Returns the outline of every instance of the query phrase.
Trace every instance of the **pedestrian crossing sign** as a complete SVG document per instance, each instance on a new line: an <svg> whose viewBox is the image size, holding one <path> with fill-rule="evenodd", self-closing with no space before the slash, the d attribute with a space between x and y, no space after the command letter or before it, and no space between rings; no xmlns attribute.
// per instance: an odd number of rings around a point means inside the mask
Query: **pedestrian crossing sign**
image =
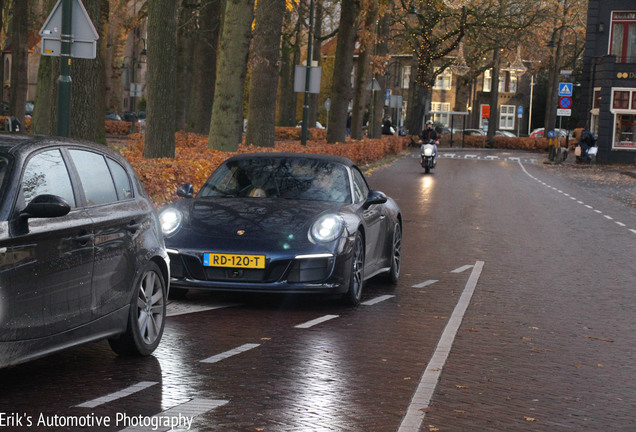
<svg viewBox="0 0 636 432"><path fill-rule="evenodd" d="M560 83L559 86L558 92L558 96L571 96L573 95L572 91L573 87L573 83Z"/></svg>

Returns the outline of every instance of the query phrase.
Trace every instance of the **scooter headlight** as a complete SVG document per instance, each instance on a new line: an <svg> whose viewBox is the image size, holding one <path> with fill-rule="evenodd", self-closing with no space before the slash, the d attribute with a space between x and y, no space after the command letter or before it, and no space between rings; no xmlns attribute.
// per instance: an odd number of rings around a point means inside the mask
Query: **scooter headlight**
<svg viewBox="0 0 636 432"><path fill-rule="evenodd" d="M429 147L426 147L423 152L424 156L428 157L433 156L433 148Z"/></svg>

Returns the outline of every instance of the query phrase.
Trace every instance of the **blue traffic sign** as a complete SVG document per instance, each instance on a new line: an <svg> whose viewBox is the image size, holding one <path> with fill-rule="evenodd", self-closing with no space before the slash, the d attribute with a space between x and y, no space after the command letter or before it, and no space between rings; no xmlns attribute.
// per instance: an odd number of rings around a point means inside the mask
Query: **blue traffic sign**
<svg viewBox="0 0 636 432"><path fill-rule="evenodd" d="M524 115L523 114L523 106L518 106L517 110L517 114L520 116Z"/></svg>
<svg viewBox="0 0 636 432"><path fill-rule="evenodd" d="M558 94L558 96L572 96L573 94L573 84L571 83L559 83Z"/></svg>

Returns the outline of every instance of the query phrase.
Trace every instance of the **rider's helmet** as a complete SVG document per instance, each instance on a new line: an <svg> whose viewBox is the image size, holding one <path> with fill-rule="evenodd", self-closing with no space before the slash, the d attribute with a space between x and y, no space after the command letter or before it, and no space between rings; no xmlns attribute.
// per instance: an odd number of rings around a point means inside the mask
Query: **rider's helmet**
<svg viewBox="0 0 636 432"><path fill-rule="evenodd" d="M426 123L426 125L432 125L434 124L432 120L427 120Z"/></svg>

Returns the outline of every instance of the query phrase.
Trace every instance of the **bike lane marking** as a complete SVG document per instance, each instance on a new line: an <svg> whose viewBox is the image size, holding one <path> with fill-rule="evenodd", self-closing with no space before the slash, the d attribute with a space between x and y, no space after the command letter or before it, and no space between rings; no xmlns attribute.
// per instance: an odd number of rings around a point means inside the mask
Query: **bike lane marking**
<svg viewBox="0 0 636 432"><path fill-rule="evenodd" d="M436 388L443 369L464 316L469 305L484 265L484 261L476 261L470 276L455 308L443 332L432 356L422 376L405 415L397 432L415 432L419 431Z"/></svg>

